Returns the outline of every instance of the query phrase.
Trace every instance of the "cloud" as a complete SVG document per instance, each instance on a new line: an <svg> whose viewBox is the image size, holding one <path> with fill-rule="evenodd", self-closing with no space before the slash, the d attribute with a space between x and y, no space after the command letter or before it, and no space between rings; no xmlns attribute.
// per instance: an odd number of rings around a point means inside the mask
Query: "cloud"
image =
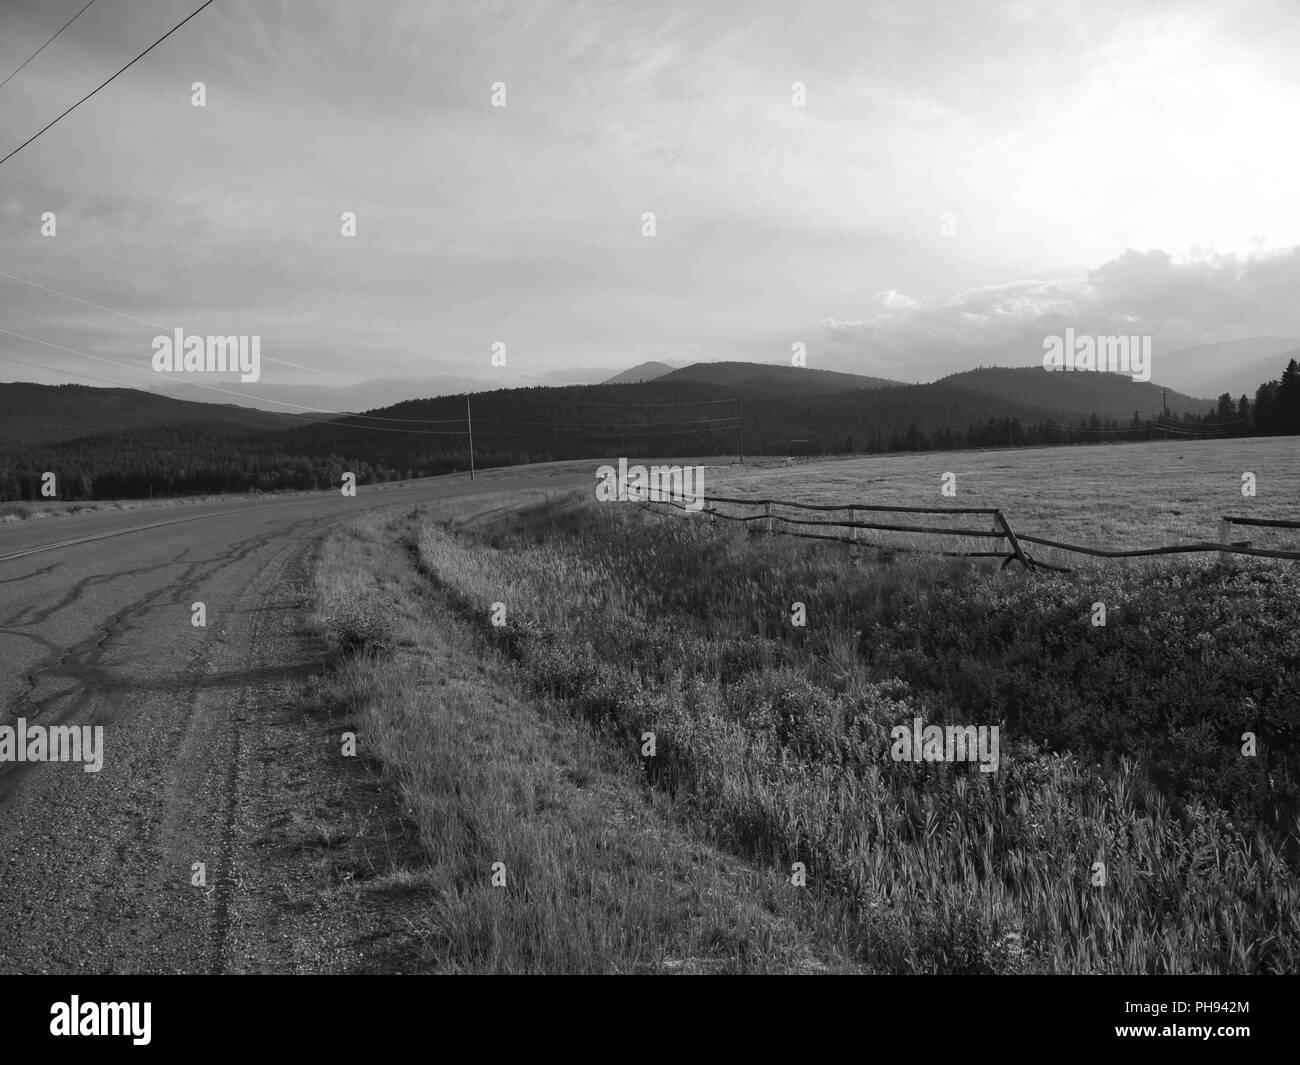
<svg viewBox="0 0 1300 1065"><path fill-rule="evenodd" d="M891 290L872 297L883 310L858 320L825 319L822 323L830 340L843 352L865 353L885 365L915 364L918 354L944 368L982 360L1031 365L1041 358L1043 338L1070 326L1080 335L1151 335L1157 352L1248 335L1300 335L1300 306L1294 298L1300 282L1300 247L1245 255L1205 253L1178 258L1163 250L1128 251L1079 275L1046 280L1029 279L971 288L940 300L914 297Z"/></svg>
<svg viewBox="0 0 1300 1065"><path fill-rule="evenodd" d="M638 4L630 0L397 0L300 4L222 0L7 163L0 201L0 269L128 313L205 332L262 334L265 353L335 373L410 376L432 365L467 376L486 371L490 343L505 340L520 373L668 358L776 359L804 340L818 365L930 377L962 351L1037 348L1034 334L1059 321L1136 322L1189 335L1283 330L1295 275L1236 239L1264 232L1274 248L1300 242L1300 216L1292 208L1298 141L1282 134L1300 102L1293 68L1300 32L1287 0L1266 0L1226 17L1218 0L1195 0L1155 11L1121 0L967 4L922 0L892 7L847 0ZM94 6L3 90L0 142L16 145L193 9L186 0L123 0ZM130 360L149 357L148 343L116 319L0 279L0 315L29 335ZM7 0L0 70L11 70L50 34L49 4ZM87 363L7 339L0 352L70 370ZM1123 248L1182 248L1196 244L1239 252L1182 259ZM357 212L357 237L340 237L341 212ZM641 212L656 212L658 237L640 237ZM58 238L41 236L39 216L57 212ZM206 82L208 107L190 106L190 85ZM508 107L489 106L493 82L507 84ZM807 85L807 107L792 107L790 85ZM812 353L819 322L828 317L825 350ZM268 368L283 381L313 379L283 367ZM942 213L956 215L955 236L940 235Z"/></svg>

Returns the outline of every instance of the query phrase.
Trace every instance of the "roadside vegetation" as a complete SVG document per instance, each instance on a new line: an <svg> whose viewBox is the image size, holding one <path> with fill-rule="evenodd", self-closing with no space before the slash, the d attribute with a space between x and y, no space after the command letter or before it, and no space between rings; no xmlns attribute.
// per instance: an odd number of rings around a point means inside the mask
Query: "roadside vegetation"
<svg viewBox="0 0 1300 1065"><path fill-rule="evenodd" d="M0 503L0 525L23 521L121 511L184 506L189 504L234 501L246 502L251 496L211 495L129 500L111 500L76 502L57 500Z"/></svg>
<svg viewBox="0 0 1300 1065"><path fill-rule="evenodd" d="M1300 969L1300 879L1297 875L1300 698L1300 570L1282 563L1103 565L1069 574L1031 574L921 556L847 558L844 548L748 534L730 525L566 498L493 509L472 501L353 523L330 540L318 572L318 622L333 646L333 693L356 717L365 759L399 794L422 858L384 870L365 891L420 893L422 967L436 971L832 971L986 973L1283 973ZM890 729L913 721L1001 727L1001 766L892 761ZM791 624L794 602L806 607L807 626ZM1107 604L1106 625L1093 625L1094 603ZM1245 732L1255 734L1256 755L1242 754ZM495 862L505 870L505 887L492 886Z"/></svg>
<svg viewBox="0 0 1300 1065"><path fill-rule="evenodd" d="M399 914L403 967L432 972L826 972L862 969L836 951L834 931L815 926L820 915L772 868L754 868L679 822L667 797L648 794L637 768L609 747L602 732L569 713L565 704L529 698L517 670L426 586L412 559L420 529L413 520L370 517L349 524L326 542L316 576L316 622L329 647L331 668L325 689L341 727L356 729L360 760L396 795L409 840L385 850L368 869L352 868L334 890L353 893L359 907Z"/></svg>
<svg viewBox="0 0 1300 1065"><path fill-rule="evenodd" d="M866 968L896 972L1287 972L1300 966L1300 882L1295 873L1300 581L1286 565L1109 567L1066 575L1001 573L966 563L916 559L848 566L843 552L624 507L551 502L468 529L449 519L422 526L418 559L433 587L517 663L536 696L564 706L642 775L647 791L670 798L673 815L755 866L788 878L795 861L807 868L806 902L836 934L836 949ZM980 774L977 766L897 763L889 758L890 729L918 716L928 721L1002 726L1002 762L998 773ZM1090 624L1095 601L1110 604L1106 627ZM790 624L795 601L808 608L806 628ZM1257 736L1257 756L1241 754L1246 731ZM653 732L655 756L642 757L644 735ZM504 625L492 623L492 603L505 605Z"/></svg>

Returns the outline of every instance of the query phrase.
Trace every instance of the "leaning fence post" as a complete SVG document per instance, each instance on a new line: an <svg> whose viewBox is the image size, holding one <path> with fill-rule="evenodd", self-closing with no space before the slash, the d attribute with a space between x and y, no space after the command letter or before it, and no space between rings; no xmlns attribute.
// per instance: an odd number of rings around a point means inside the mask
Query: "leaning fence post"
<svg viewBox="0 0 1300 1065"><path fill-rule="evenodd" d="M995 510L996 519L1001 525L1006 537L1009 542L1014 553L1014 557L1027 569L1032 568L1032 564L1023 551L1017 538L1000 510Z"/></svg>
<svg viewBox="0 0 1300 1065"><path fill-rule="evenodd" d="M1226 545L1230 543L1231 529L1231 522L1227 516L1221 516L1219 525L1218 540L1219 544ZM1230 559L1229 552L1219 551L1219 563L1227 563Z"/></svg>

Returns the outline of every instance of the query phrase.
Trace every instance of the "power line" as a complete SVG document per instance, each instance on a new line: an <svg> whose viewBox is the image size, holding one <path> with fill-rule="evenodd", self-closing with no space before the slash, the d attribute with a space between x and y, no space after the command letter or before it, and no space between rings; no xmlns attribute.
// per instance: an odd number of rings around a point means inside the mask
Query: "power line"
<svg viewBox="0 0 1300 1065"><path fill-rule="evenodd" d="M482 423L500 425L554 426L571 424L567 422L534 422L508 418L496 418ZM420 424L430 424L437 420L413 418L387 418L362 414L350 415L369 418L377 421ZM590 404L591 406L612 407L625 410L645 406L653 407L687 405L691 404L628 403L624 404ZM568 405L567 401L549 398L535 400L518 396L511 396L506 401L551 405ZM653 426L708 423L719 418L676 419L665 422L647 423ZM399 406L414 402L437 402L457 398L452 396L435 396L425 400L403 401ZM589 424L595 426L621 426L620 422L594 422ZM475 393L480 399L497 394L493 393ZM735 400L720 401L704 401L708 403L721 402L730 403L739 402ZM734 418L738 416L726 415L722 418ZM454 421L466 419L447 419L443 421Z"/></svg>
<svg viewBox="0 0 1300 1065"><path fill-rule="evenodd" d="M470 398L467 394L466 399L466 427L468 438L471 480L472 482L476 480L474 458Z"/></svg>
<svg viewBox="0 0 1300 1065"><path fill-rule="evenodd" d="M130 320L156 328L170 331L171 327L161 323L136 316L74 295L0 270L1 277L33 287ZM740 402L734 399L707 401L689 401L669 403L650 403L642 402L620 403L592 403L548 398L545 402L552 405L627 409L641 407L671 407L720 405ZM324 413L337 413L340 417L347 416L366 417L373 421L422 424L438 424L460 421L465 419L441 419L389 418L365 415L347 411L329 412L299 404L290 404L241 393L231 393L263 402L278 403ZM346 376L263 355L263 361L284 365L346 380L356 380ZM505 419L512 424L545 425L568 424L556 423L525 422ZM525 397L512 397L518 402L538 402ZM690 420L677 420L666 424L689 424ZM700 423L711 419L699 419Z"/></svg>
<svg viewBox="0 0 1300 1065"><path fill-rule="evenodd" d="M740 428L739 416L732 415L715 418L620 425L614 422L595 422L575 427L572 422L534 422L511 419L489 419L479 424L490 426L524 426L554 429L572 427L588 431L557 433L530 433L516 428L480 434L493 437L576 438L632 438L642 436L690 435L695 432L711 432ZM168 383L185 384L245 400L251 399L328 416L328 420L292 412L269 412L315 425L414 435L461 435L465 430L413 430L393 427L390 423L433 425L459 424L464 418L434 419L393 418L342 411L334 411L260 397L194 381L174 381L164 378ZM1147 424L1110 427L1017 421L1022 428L1099 435L1127 434L1152 429ZM151 371L0 328L0 333L155 377ZM1182 430L1173 425L1165 426L1169 431L1190 437L1207 438L1219 436L1224 428L1247 422L1237 419L1230 423L1204 423L1200 431ZM964 427L952 425L914 426L922 433L946 432L959 433L990 429L988 423L973 422ZM625 409L640 406L664 407L694 405L690 403L658 404L576 404ZM120 387L117 383L69 371L60 371ZM7 357L12 362L44 370L49 368ZM84 303L90 302L53 289L47 290ZM95 304L89 305L128 317L135 317ZM42 289L47 287L15 277L13 279ZM699 428L670 429L666 426L692 425ZM701 401L708 404L737 402L737 400ZM589 430L615 428L616 432L593 432ZM895 426L894 432L902 435L905 431ZM135 319L162 328L161 324Z"/></svg>
<svg viewBox="0 0 1300 1065"><path fill-rule="evenodd" d="M348 412L339 412L337 416L340 420L363 420L386 423L394 421L409 422L420 424L457 424L467 419L458 417L445 419L391 419L366 413ZM371 428L382 428L382 426L367 426Z"/></svg>
<svg viewBox="0 0 1300 1065"><path fill-rule="evenodd" d="M317 415L328 415L328 420L291 411L264 412L299 419L307 424L415 435L463 435L465 430L424 430L399 428L387 423L396 422L429 425L460 424L465 418L433 419L391 419L380 416L322 409L306 405L260 397L192 380L179 381L163 375L162 380L179 385L186 385L246 400L252 399L285 407L291 407ZM2 334L147 375L156 380L160 377L153 371L9 330L0 328ZM491 432L482 435L501 436L592 436L625 437L631 435L682 435L697 431L715 431L709 428L670 431L665 433L640 433L634 429L625 429L617 433L601 434L584 433L572 434L532 434L517 431ZM508 420L487 420L485 425L506 425L527 424L532 426L556 428L571 426L572 422L545 422L519 423ZM646 428L653 429L665 425L696 424L679 421L651 423ZM49 369L11 358L10 361L40 369ZM704 423L734 420L726 417L719 419L706 419ZM617 423L593 423L593 427L604 428Z"/></svg>
<svg viewBox="0 0 1300 1065"><path fill-rule="evenodd" d="M698 406L715 405L735 403L737 399L728 399L709 401L694 401L663 403L607 403L560 400L549 400L547 401L570 406L611 407L624 408L631 406L670 407L679 406Z"/></svg>
<svg viewBox="0 0 1300 1065"><path fill-rule="evenodd" d="M703 433L735 430L737 425L724 425L713 428L705 428L685 430L673 430L662 432L645 432L632 430L616 433L543 433L523 434L511 432L479 432L479 436L510 437L523 437L544 441L554 439L570 438L585 439L622 439L627 440L653 436L688 435Z"/></svg>
<svg viewBox="0 0 1300 1065"><path fill-rule="evenodd" d="M637 423L630 426L618 421L581 423L591 428L636 428L640 426L648 428L662 428L667 426L708 424L723 420L735 420L737 416L723 416L719 418L711 418L688 420L673 420L649 423ZM483 420L482 424L542 427L572 424L568 422L534 422L505 418Z"/></svg>
<svg viewBox="0 0 1300 1065"><path fill-rule="evenodd" d="M567 433L529 434L512 431L480 433L485 436L502 437L530 436L543 439L566 438L632 438L646 436L688 435L699 432L712 432L735 428L735 425L721 425L714 428L656 431L629 430L617 433ZM280 417L300 419L312 425L428 436L433 435L466 436L467 429L437 431L402 429L385 426L359 424L354 420L356 416L348 416L326 421L291 412L261 412L275 414ZM0 329L5 334L142 373L151 374L147 370L6 330ZM195 386L244 398L242 394L195 382L187 382ZM47 368L0 354L0 359L40 369ZM105 380L73 371L59 371L92 380ZM461 418L429 423L434 424L454 423L469 420ZM548 423L558 427L571 423ZM732 421L724 418L716 421Z"/></svg>
<svg viewBox="0 0 1300 1065"><path fill-rule="evenodd" d="M0 83L1 88L47 47L87 9L96 1L89 0L86 4L25 61Z"/></svg>
<svg viewBox="0 0 1300 1065"><path fill-rule="evenodd" d="M121 311L0 270L0 277L15 281L151 327L170 331L170 326ZM656 403L608 404L595 403L589 404L563 400L547 400L547 402L563 405L610 407L622 409L644 406L654 407L710 405L735 402L735 400L726 400L660 404ZM263 361L284 365L346 380L355 380L355 378L263 355ZM433 424L464 420L458 419L429 420L425 419L385 418L378 416L369 416L371 420L389 422L408 422L418 424ZM548 425L557 423L528 423L520 422L516 424ZM343 411L337 412L340 416L355 413ZM537 402L524 398L523 402ZM262 400L262 402L278 402L273 400ZM254 395L246 398L261 399Z"/></svg>
<svg viewBox="0 0 1300 1065"><path fill-rule="evenodd" d="M475 435L487 437L499 437L545 440L564 438L595 439L600 438L625 439L649 436L687 435L736 429L735 418L727 419L716 419L708 426L686 429L663 429L657 425L652 424L641 427L628 427L616 432L526 432L510 429L492 431L477 430ZM348 418L346 427L367 429L380 432L417 432L413 430L393 429L387 426L356 424L354 420ZM542 427L583 429L587 427L561 422L557 423L531 423ZM467 417L453 420L467 423L464 429L424 435L466 435L469 426ZM480 425L499 425L504 423L480 420ZM592 428L603 430L609 427L598 422ZM339 422L318 422L327 427L339 424Z"/></svg>
<svg viewBox="0 0 1300 1065"><path fill-rule="evenodd" d="M256 399L262 402L297 408L317 414L330 416L328 420L288 411L262 411L269 414L277 414L282 417L300 419L311 425L337 425L343 427L373 430L382 429L387 432L409 433L415 435L462 435L458 432L439 432L388 428L370 425L355 425L344 420L349 416L344 412L330 411L305 405L257 397L194 381L173 381L168 375L158 375L152 371L74 349L5 329L0 328L0 333L55 349L147 375L171 383L186 385L232 396L243 400Z"/></svg>
<svg viewBox="0 0 1300 1065"><path fill-rule="evenodd" d="M117 382L74 371L60 369L58 373L65 374L103 383L115 388L122 388L126 387ZM0 355L0 360L14 363L49 372L49 367L20 360L10 356ZM11 382L15 384L30 383L28 382ZM59 387L57 386L41 386L45 387ZM0 382L1 386L6 382ZM29 382L36 384L38 382Z"/></svg>
<svg viewBox="0 0 1300 1065"><path fill-rule="evenodd" d="M100 310L106 311L137 322L158 328L167 329L165 325L140 318L118 310L101 305L92 302L47 286L0 271L0 276L12 280L61 296Z"/></svg>
<svg viewBox="0 0 1300 1065"><path fill-rule="evenodd" d="M206 0L202 5L106 80L17 147L0 159L0 165L31 143L67 115L114 80L165 40L212 3L215 0Z"/></svg>
<svg viewBox="0 0 1300 1065"><path fill-rule="evenodd" d="M727 399L708 401L684 401L665 403L642 402L616 403L584 402L549 397L545 402L553 405L626 409L638 407L652 407L656 408L671 407L720 405L738 403L740 399ZM0 277L15 281L139 323L166 330L172 327L154 321L141 318L119 310L95 303L51 287L1 271ZM344 376L263 355L265 361L294 367L316 373L348 379ZM373 420L396 422L428 423L427 419L377 418ZM537 402L524 397L517 397L524 402ZM516 424L555 424L551 423L531 423L520 422ZM515 389L516 393L525 389ZM484 392L485 396L493 394ZM578 386L561 386L566 387L582 387Z"/></svg>
<svg viewBox="0 0 1300 1065"><path fill-rule="evenodd" d="M39 283L0 271L0 276L83 304L133 321L170 332L172 327L105 306ZM268 362L291 367L352 382L357 379L353 376L343 375L264 355L262 359Z"/></svg>

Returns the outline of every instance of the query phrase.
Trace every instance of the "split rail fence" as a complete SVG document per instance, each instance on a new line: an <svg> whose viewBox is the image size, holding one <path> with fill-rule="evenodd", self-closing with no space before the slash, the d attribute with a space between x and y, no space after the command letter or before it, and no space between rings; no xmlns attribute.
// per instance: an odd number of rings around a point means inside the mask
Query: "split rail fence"
<svg viewBox="0 0 1300 1065"><path fill-rule="evenodd" d="M712 496L698 509L668 498L652 499L642 504L648 507L663 506L745 524L761 523L765 533L846 543L853 554L863 547L898 553L907 551L956 557L1003 558L1002 569L1017 561L1025 567L1069 572L1068 568L1035 559L1024 546L1029 543L1061 551L1103 558L1130 558L1179 554L1217 552L1222 560L1236 554L1300 561L1300 552L1254 547L1247 541L1229 542L1232 526L1300 529L1300 522L1227 516L1220 517L1219 542L1200 541L1193 543L1141 549L1111 550L1064 542L1015 532L999 508L947 508L854 504L816 505L789 501ZM858 534L871 531L943 537L972 538L1000 542L994 550L945 550L871 541ZM886 523L858 518L889 514L982 517L992 520L982 528ZM777 507L823 517L816 518L794 517L779 513ZM732 513L719 506L759 509L758 513ZM847 514L847 520L827 520L824 515Z"/></svg>

